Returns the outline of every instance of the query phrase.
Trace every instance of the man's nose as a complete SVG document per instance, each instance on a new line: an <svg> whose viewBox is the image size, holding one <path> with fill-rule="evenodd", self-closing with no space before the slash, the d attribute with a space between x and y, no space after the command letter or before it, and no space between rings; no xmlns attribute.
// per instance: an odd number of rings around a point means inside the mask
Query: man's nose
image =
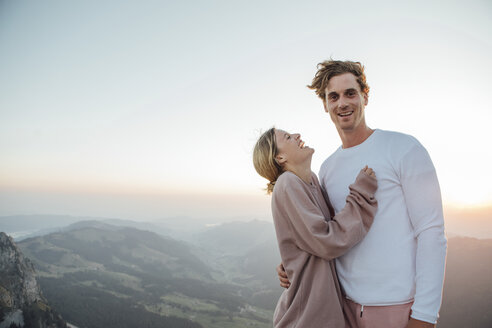
<svg viewBox="0 0 492 328"><path fill-rule="evenodd" d="M294 137L296 140L300 139L300 134L299 133L295 133L294 136Z"/></svg>
<svg viewBox="0 0 492 328"><path fill-rule="evenodd" d="M344 97L340 97L338 101L338 106L341 108L345 108L347 105L346 99Z"/></svg>

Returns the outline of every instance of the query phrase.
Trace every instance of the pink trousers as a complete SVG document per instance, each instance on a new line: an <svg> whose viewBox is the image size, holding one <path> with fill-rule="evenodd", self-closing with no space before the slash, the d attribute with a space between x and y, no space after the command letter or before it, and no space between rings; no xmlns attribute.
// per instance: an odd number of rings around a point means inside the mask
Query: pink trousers
<svg viewBox="0 0 492 328"><path fill-rule="evenodd" d="M404 304L385 306L363 306L348 299L345 299L343 308L344 312L346 328L404 328L407 326L410 316L412 302Z"/></svg>

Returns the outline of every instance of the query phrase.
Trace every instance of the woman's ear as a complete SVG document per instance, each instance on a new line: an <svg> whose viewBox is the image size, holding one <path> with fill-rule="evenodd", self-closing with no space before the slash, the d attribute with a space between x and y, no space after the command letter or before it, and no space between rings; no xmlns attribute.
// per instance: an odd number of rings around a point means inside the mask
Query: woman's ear
<svg viewBox="0 0 492 328"><path fill-rule="evenodd" d="M282 166L287 160L286 156L283 154L278 154L275 158L276 162L280 165Z"/></svg>

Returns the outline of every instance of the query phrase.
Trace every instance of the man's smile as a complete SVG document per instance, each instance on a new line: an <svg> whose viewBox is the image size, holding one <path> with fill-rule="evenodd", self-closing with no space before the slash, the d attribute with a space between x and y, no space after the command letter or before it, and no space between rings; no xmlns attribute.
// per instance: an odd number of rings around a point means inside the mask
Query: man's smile
<svg viewBox="0 0 492 328"><path fill-rule="evenodd" d="M338 113L337 115L341 117L346 117L351 115L354 111L349 111L351 112Z"/></svg>

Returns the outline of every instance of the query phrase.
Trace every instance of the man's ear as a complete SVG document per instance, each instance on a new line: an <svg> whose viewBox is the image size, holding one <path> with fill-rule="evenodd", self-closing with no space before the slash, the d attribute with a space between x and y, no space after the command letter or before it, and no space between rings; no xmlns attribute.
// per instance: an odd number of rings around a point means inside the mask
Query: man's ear
<svg viewBox="0 0 492 328"><path fill-rule="evenodd" d="M328 113L328 109L327 105L326 100L322 100L325 112Z"/></svg>
<svg viewBox="0 0 492 328"><path fill-rule="evenodd" d="M364 105L367 106L368 102L368 94L366 93L365 92L363 96L364 98Z"/></svg>
<svg viewBox="0 0 492 328"><path fill-rule="evenodd" d="M276 162L280 165L282 166L287 160L286 156L283 154L278 154L275 158Z"/></svg>

